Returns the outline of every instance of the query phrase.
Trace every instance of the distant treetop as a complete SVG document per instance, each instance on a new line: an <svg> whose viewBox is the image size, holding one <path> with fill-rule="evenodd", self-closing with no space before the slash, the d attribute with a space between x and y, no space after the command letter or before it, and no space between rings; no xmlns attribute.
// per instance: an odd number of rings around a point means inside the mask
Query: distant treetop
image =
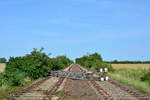
<svg viewBox="0 0 150 100"><path fill-rule="evenodd" d="M0 63L6 63L7 59L5 58L0 58Z"/></svg>

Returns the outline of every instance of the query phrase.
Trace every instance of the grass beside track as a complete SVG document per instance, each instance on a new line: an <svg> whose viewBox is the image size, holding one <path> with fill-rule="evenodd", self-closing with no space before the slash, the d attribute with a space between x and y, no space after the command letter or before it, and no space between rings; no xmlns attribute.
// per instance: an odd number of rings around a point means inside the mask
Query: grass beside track
<svg viewBox="0 0 150 100"><path fill-rule="evenodd" d="M2 86L4 87L0 87L0 100L6 98L9 94L14 93L20 90L22 87L12 87Z"/></svg>
<svg viewBox="0 0 150 100"><path fill-rule="evenodd" d="M120 67L118 66L123 64L118 64L116 68L116 63L115 66L111 65L115 68L115 71L110 73L109 74L109 75L111 78L119 81L135 88L141 92L143 93L150 94L150 85L149 83L145 81L141 81L141 79L140 79L143 75L149 71L150 71L148 68L145 68L146 66L148 67L148 65L144 66L146 65L142 64L144 65L143 68L142 65L139 65L138 66L137 68L135 68L137 64L135 65L130 64L130 67L127 63L127 65L126 64L123 66L128 66L129 67L124 67L120 66ZM141 67L138 67L140 66L141 66Z"/></svg>
<svg viewBox="0 0 150 100"><path fill-rule="evenodd" d="M24 86L0 86L0 100L5 98L10 94L19 92L22 88L27 86L35 82L37 80L33 80L29 81L29 82L24 84Z"/></svg>

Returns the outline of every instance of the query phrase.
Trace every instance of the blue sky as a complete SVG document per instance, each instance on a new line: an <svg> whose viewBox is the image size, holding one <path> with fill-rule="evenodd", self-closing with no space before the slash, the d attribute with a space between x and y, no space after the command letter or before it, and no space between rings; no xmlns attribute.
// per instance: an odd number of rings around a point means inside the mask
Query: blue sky
<svg viewBox="0 0 150 100"><path fill-rule="evenodd" d="M87 53L98 52L102 54L104 60L112 60L116 59L121 60L150 60L150 22L150 0L0 0L0 57L21 56L25 54L30 52L34 48L39 48L43 47L46 49L44 51L48 53L52 53L52 56L62 55L66 55L72 59L79 57Z"/></svg>

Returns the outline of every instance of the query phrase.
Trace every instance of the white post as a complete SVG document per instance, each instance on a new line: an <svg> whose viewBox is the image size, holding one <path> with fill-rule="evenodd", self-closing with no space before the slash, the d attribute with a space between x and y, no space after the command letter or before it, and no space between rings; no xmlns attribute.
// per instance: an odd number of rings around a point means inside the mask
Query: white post
<svg viewBox="0 0 150 100"><path fill-rule="evenodd" d="M104 68L104 72L108 72L108 68Z"/></svg>
<svg viewBox="0 0 150 100"><path fill-rule="evenodd" d="M103 72L103 70L104 69L100 68L100 72Z"/></svg>
<svg viewBox="0 0 150 100"><path fill-rule="evenodd" d="M103 81L104 81L104 78L102 76L100 80Z"/></svg>
<svg viewBox="0 0 150 100"><path fill-rule="evenodd" d="M108 81L109 77L107 76L106 75L105 80Z"/></svg>

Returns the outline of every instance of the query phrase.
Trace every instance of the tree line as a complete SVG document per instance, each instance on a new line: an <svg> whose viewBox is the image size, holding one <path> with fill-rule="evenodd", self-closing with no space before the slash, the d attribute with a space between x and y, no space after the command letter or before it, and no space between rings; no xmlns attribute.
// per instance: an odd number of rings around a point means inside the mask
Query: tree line
<svg viewBox="0 0 150 100"><path fill-rule="evenodd" d="M129 61L125 60L127 61L121 61L116 60L112 61L105 61L106 63L113 64L150 64L150 61Z"/></svg>
<svg viewBox="0 0 150 100"><path fill-rule="evenodd" d="M6 63L7 59L3 57L4 58L0 58L0 63Z"/></svg>

